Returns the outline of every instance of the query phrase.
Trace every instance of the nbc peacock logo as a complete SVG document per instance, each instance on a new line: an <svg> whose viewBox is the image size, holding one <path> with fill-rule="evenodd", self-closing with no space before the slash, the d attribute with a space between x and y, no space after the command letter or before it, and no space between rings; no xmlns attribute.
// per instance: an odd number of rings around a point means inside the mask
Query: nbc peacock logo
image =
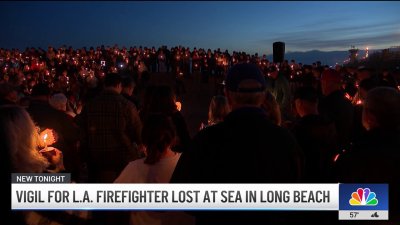
<svg viewBox="0 0 400 225"><path fill-rule="evenodd" d="M359 188L358 187L357 192L353 192L351 196L352 197L349 201L350 205L355 206L374 206L378 205L378 200L376 197L376 196L375 192L371 192L369 188Z"/></svg>

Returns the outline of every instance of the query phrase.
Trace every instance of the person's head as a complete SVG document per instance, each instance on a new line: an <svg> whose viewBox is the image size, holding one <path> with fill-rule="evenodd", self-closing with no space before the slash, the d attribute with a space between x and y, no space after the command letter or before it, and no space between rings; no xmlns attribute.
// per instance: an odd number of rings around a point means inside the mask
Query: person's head
<svg viewBox="0 0 400 225"><path fill-rule="evenodd" d="M53 95L52 95L49 100L49 104L54 108L60 111L64 111L65 112L67 108L67 97L62 93L58 93Z"/></svg>
<svg viewBox="0 0 400 225"><path fill-rule="evenodd" d="M249 106L256 107L260 107L265 97L266 81L260 69L256 65L244 63L242 64L237 64L230 69L227 75L226 82L225 90L225 94L232 109Z"/></svg>
<svg viewBox="0 0 400 225"><path fill-rule="evenodd" d="M0 99L4 99L15 103L18 101L18 93L15 89L14 87L7 83L4 83L0 84Z"/></svg>
<svg viewBox="0 0 400 225"><path fill-rule="evenodd" d="M297 112L300 117L303 117L307 115L318 114L318 95L316 90L312 87L302 87L297 89L294 95L295 106Z"/></svg>
<svg viewBox="0 0 400 225"><path fill-rule="evenodd" d="M384 130L400 130L400 93L396 89L388 87L378 87L369 91L365 100L364 105L362 117L362 122L364 127L368 130L376 128L380 128Z"/></svg>
<svg viewBox="0 0 400 225"><path fill-rule="evenodd" d="M268 91L266 91L265 94L265 98L261 106L261 108L265 110L269 119L270 119L273 124L280 126L282 121L281 117L281 113L279 105L276 100L274 96Z"/></svg>
<svg viewBox="0 0 400 225"><path fill-rule="evenodd" d="M276 67L275 66L271 66L270 68L269 66L269 76L274 79L277 79L278 75L278 71Z"/></svg>
<svg viewBox="0 0 400 225"><path fill-rule="evenodd" d="M213 124L216 123L223 121L224 117L230 112L230 107L227 100L225 96L218 95L212 97L209 107L208 118L208 122Z"/></svg>
<svg viewBox="0 0 400 225"><path fill-rule="evenodd" d="M35 125L27 112L22 107L9 105L0 107L0 137L2 144L2 151L4 150L9 155L9 159L4 157L3 160L11 160L11 172L22 172L26 173L33 172L43 172L48 164L45 158L43 158L37 149L38 135Z"/></svg>
<svg viewBox="0 0 400 225"><path fill-rule="evenodd" d="M44 83L39 83L32 87L32 89L31 96L35 98L39 98L48 99L49 95L50 95L51 91L48 85Z"/></svg>
<svg viewBox="0 0 400 225"><path fill-rule="evenodd" d="M324 70L321 77L321 87L322 93L325 97L335 91L340 90L342 82L342 78L340 74L336 70L330 69L326 69L328 70Z"/></svg>
<svg viewBox="0 0 400 225"><path fill-rule="evenodd" d="M122 93L127 94L129 96L131 96L133 93L135 86L134 80L129 76L126 76L122 78Z"/></svg>
<svg viewBox="0 0 400 225"><path fill-rule="evenodd" d="M144 106L146 107L149 113L163 113L168 115L173 113L177 111L176 100L176 99L175 95L171 87L166 85L162 85L160 86L156 86L152 89L149 97L150 101L147 102L148 106Z"/></svg>
<svg viewBox="0 0 400 225"><path fill-rule="evenodd" d="M144 162L147 164L155 164L165 155L167 151L171 151L171 147L175 142L176 137L176 133L174 125L171 118L161 113L155 114L149 114L143 124L142 133L142 141L146 149L146 158Z"/></svg>
<svg viewBox="0 0 400 225"><path fill-rule="evenodd" d="M108 73L105 77L104 81L104 85L106 89L110 89L115 91L119 93L121 93L122 89L122 83L121 85L122 80L119 74L113 73Z"/></svg>
<svg viewBox="0 0 400 225"><path fill-rule="evenodd" d="M362 67L363 68L358 69L357 74L357 78L359 81L363 81L362 80L370 78L371 76L370 70L366 68Z"/></svg>
<svg viewBox="0 0 400 225"><path fill-rule="evenodd" d="M359 91L360 97L363 101L366 98L368 91L376 87L377 87L377 85L376 81L370 78L368 78L361 81L360 80L359 87Z"/></svg>
<svg viewBox="0 0 400 225"><path fill-rule="evenodd" d="M89 89L93 89L97 88L98 84L98 79L94 76L87 76L85 80L86 80L86 84Z"/></svg>

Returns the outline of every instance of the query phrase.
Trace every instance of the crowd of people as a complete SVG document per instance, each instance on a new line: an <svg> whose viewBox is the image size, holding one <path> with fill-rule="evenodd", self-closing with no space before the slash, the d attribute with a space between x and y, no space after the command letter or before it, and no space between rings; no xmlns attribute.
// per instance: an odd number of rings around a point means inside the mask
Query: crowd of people
<svg viewBox="0 0 400 225"><path fill-rule="evenodd" d="M165 46L158 48L123 48L103 46L89 49L55 48L49 47L47 51L32 48L25 51L0 49L0 84L1 142L8 155L4 158L5 172L70 172L74 182L110 183L294 183L298 182L319 183L390 183L390 199L397 199L400 179L396 166L400 160L400 94L398 88L399 74L395 71L375 71L370 68L329 67L317 62L312 65L303 65L292 60L279 63L269 62L265 56L251 55L241 52L226 52L178 47L169 49ZM161 224L165 223L182 224L257 224L291 224L313 220L309 214L278 212L215 212L175 213L132 212L128 217L123 213L94 211L88 216L69 214L62 217L42 212L34 215L53 219L68 217L77 224ZM174 74L179 81L199 75L202 82L214 81L217 86L216 95L210 101L208 121L203 123L194 137L189 134L187 123L178 106L179 89L164 85L148 85L147 81L153 73ZM321 214L318 218L324 224L337 224L337 215ZM390 218L399 218L397 201L390 201ZM25 224L30 215L20 217L10 213L16 224ZM50 156L43 149L43 141L55 152Z"/></svg>

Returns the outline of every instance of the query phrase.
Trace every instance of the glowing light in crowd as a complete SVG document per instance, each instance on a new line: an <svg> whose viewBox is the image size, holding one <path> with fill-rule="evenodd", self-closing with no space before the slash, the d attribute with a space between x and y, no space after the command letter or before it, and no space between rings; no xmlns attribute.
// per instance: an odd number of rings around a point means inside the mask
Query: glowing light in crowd
<svg viewBox="0 0 400 225"><path fill-rule="evenodd" d="M351 101L352 99L352 97L347 93L346 92L345 96L347 99Z"/></svg>
<svg viewBox="0 0 400 225"><path fill-rule="evenodd" d="M336 162L338 159L340 155L341 154L336 154L333 161Z"/></svg>
<svg viewBox="0 0 400 225"><path fill-rule="evenodd" d="M177 110L180 111L181 111L182 106L181 102L177 101L178 102L175 102Z"/></svg>

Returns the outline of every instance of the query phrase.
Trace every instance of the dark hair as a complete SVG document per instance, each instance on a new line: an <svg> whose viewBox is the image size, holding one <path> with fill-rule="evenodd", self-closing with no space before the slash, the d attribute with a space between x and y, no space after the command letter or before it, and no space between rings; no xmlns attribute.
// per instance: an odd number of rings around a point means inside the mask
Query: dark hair
<svg viewBox="0 0 400 225"><path fill-rule="evenodd" d="M170 117L160 113L155 113L157 114L152 114L148 115L143 125L142 132L142 139L143 143L146 147L147 151L147 158L143 161L147 164L153 164L157 163L160 159L162 154L166 149L167 147L172 146L175 140L176 134L175 128L172 121Z"/></svg>
<svg viewBox="0 0 400 225"><path fill-rule="evenodd" d="M298 99L306 101L313 103L317 103L318 101L318 94L316 89L315 91L315 88L307 86L308 87L302 87L298 88L294 94L294 100Z"/></svg>
<svg viewBox="0 0 400 225"><path fill-rule="evenodd" d="M378 87L369 91L364 105L364 110L368 111L375 116L380 128L387 130L400 130L400 93L396 89L388 87Z"/></svg>
<svg viewBox="0 0 400 225"><path fill-rule="evenodd" d="M359 87L365 90L366 91L368 91L378 86L376 81L370 78L366 78L368 79L365 79L361 81L360 80Z"/></svg>
<svg viewBox="0 0 400 225"><path fill-rule="evenodd" d="M125 88L134 87L135 84L133 78L129 76L126 76L122 77L122 87Z"/></svg>
<svg viewBox="0 0 400 225"><path fill-rule="evenodd" d="M228 101L226 97L221 95L217 95L212 97L209 107L208 118L209 122L216 123L222 121L225 117L230 111L230 107L228 103Z"/></svg>
<svg viewBox="0 0 400 225"><path fill-rule="evenodd" d="M171 115L177 111L175 101L175 94L170 86L164 85L160 85L162 86L155 86L151 88L147 94L147 99L146 104L148 104L144 107L146 112L144 113L163 113L167 115Z"/></svg>
<svg viewBox="0 0 400 225"><path fill-rule="evenodd" d="M49 86L47 84L43 83L38 83L40 84L36 84L32 89L31 97L32 96L46 96L50 95L51 92Z"/></svg>
<svg viewBox="0 0 400 225"><path fill-rule="evenodd" d="M272 95L270 91L267 90L265 93L265 98L261 106L262 109L264 109L267 115L269 120L274 124L280 126L282 121L281 111L280 110L279 105L276 100L274 96Z"/></svg>
<svg viewBox="0 0 400 225"><path fill-rule="evenodd" d="M7 83L4 83L0 84L0 98L4 98L5 97L14 91L16 91L14 87L11 85Z"/></svg>
<svg viewBox="0 0 400 225"><path fill-rule="evenodd" d="M110 73L105 76L104 83L105 87L115 87L122 82L122 78L118 74L114 73Z"/></svg>
<svg viewBox="0 0 400 225"><path fill-rule="evenodd" d="M317 103L318 101L318 95L316 90L312 87L301 87L297 89L294 95L294 100L298 99L306 101L313 103Z"/></svg>

